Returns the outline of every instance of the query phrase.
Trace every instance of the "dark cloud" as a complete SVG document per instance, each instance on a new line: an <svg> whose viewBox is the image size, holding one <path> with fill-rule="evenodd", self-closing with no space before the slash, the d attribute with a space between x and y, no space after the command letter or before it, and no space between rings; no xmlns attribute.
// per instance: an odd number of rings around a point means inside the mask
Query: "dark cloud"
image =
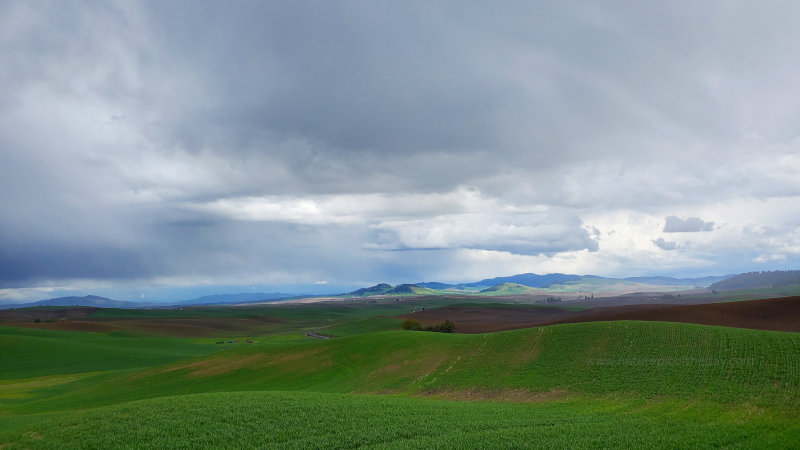
<svg viewBox="0 0 800 450"><path fill-rule="evenodd" d="M800 163L796 133L800 95L794 87L800 41L797 6L786 4L735 5L728 2L649 4L575 2L554 5L532 2L239 2L185 1L126 3L9 1L0 4L0 232L0 265L6 286L38 283L42 280L182 280L213 283L257 278L350 281L433 278L444 266L502 272L548 261L565 270L605 270L600 258L657 268L649 256L629 257L631 242L665 249L673 244L658 237L662 217L679 210L691 218L667 217L663 232L711 231L716 224L694 217L715 206L719 231L705 236L716 241L659 256L665 267L713 267L735 248L744 259L795 262L797 232L787 211L796 210ZM752 197L764 201L757 221L724 206ZM759 251L736 247L749 230L776 230L758 240ZM644 214L655 223L632 231L620 228L631 212ZM389 199L373 209L356 207L374 201L374 195ZM237 208L214 209L221 202Z"/></svg>
<svg viewBox="0 0 800 450"><path fill-rule="evenodd" d="M52 280L91 279L113 280L144 279L160 275L157 271L159 267L140 255L128 249L106 248L90 243L79 246L57 245L44 241L22 242L17 245L3 245L0 249L0 271L3 275L0 281L0 289L33 286Z"/></svg>
<svg viewBox="0 0 800 450"><path fill-rule="evenodd" d="M714 230L714 222L712 221L706 222L697 217L689 217L685 219L674 216L668 216L665 220L665 225L662 232L669 233L698 232L708 232Z"/></svg>

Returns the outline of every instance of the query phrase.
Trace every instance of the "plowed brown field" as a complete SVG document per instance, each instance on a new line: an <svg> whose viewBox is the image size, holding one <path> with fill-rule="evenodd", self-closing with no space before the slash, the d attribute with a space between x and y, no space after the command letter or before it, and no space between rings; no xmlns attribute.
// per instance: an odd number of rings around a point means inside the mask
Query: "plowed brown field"
<svg viewBox="0 0 800 450"><path fill-rule="evenodd" d="M458 333L481 333L563 323L626 320L661 321L723 326L780 331L800 332L800 296L782 298L690 305L661 305L657 304L601 307L577 311L556 307L541 308L507 307L489 307L451 306L414 313L402 316L418 320L424 325L434 325L445 320L452 320Z"/></svg>

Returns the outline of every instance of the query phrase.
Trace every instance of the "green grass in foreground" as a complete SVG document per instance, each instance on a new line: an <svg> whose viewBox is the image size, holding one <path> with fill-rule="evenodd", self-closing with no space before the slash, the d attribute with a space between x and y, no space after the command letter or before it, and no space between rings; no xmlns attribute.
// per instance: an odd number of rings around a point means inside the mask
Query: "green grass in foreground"
<svg viewBox="0 0 800 450"><path fill-rule="evenodd" d="M128 447L351 447L357 445L399 447L597 447L798 447L800 427L800 334L658 322L607 322L568 324L480 335L460 335L404 331L366 333L370 321L358 320L339 327L342 334L355 334L337 339L300 341L265 339L257 345L217 346L207 340L132 337L127 335L0 328L0 444L11 448ZM355 394L399 394L393 397ZM380 319L377 328L389 325Z"/></svg>
<svg viewBox="0 0 800 450"><path fill-rule="evenodd" d="M795 447L800 445L798 423L759 416L745 422L735 418L715 418L696 407L678 414L663 415L644 406L620 402L574 401L542 403L457 402L417 398L292 392L241 392L180 396L133 402L70 415L32 424L17 424L0 433L0 440L10 448L348 448L360 446L375 448L587 448L607 447L674 448L725 447Z"/></svg>

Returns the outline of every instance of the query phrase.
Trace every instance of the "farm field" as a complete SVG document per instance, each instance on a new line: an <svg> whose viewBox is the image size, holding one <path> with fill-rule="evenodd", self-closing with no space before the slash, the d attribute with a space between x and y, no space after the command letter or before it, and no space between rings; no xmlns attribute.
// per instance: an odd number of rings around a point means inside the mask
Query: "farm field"
<svg viewBox="0 0 800 450"><path fill-rule="evenodd" d="M52 448L55 443L60 448L248 448L252 447L287 448L470 448L477 447L510 448L591 448L602 447L699 448L717 446L736 448L759 446L775 448L797 446L797 427L767 415L745 420L739 417L725 417L725 410L697 408L677 414L664 415L661 411L628 401L601 401L580 400L539 403L480 402L449 401L406 397L296 392L237 392L187 395L131 402L53 418L20 428L26 430L9 448Z"/></svg>
<svg viewBox="0 0 800 450"><path fill-rule="evenodd" d="M528 447L795 447L800 445L800 333L655 321L625 320L557 324L490 333L449 334L399 330L402 318L471 308L490 320L493 314L525 313L555 316L593 313L588 309L451 300L438 309L425 298L413 302L301 305L247 308L202 308L178 310L17 310L4 316L0 332L0 444L2 448L243 447L313 448ZM73 322L110 326L100 331L75 331ZM747 314L750 302L698 305L711 309L733 304ZM790 309L774 300L769 314L787 316ZM313 329L334 339L309 339L304 334ZM188 326L173 334L165 331L172 322Z"/></svg>
<svg viewBox="0 0 800 450"><path fill-rule="evenodd" d="M800 332L800 297L793 297L698 304L655 304L633 305L587 308L574 308L555 306L548 307L504 304L500 305L451 305L405 315L403 317L416 319L427 326L447 319L453 321L460 332L469 333L480 333L565 323L629 320L664 321L780 331Z"/></svg>

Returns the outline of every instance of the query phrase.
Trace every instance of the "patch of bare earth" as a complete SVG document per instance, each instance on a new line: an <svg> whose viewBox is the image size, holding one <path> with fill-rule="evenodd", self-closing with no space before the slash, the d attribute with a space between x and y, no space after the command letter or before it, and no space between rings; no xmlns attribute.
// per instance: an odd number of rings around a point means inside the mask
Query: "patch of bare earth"
<svg viewBox="0 0 800 450"><path fill-rule="evenodd" d="M233 355L217 356L202 360L189 363L172 366L162 370L160 373L168 373L188 369L187 376L194 377L202 377L218 375L245 368L250 369L260 369L277 366L293 361L314 356L324 350L320 348L297 352L275 355L263 353L259 353L246 355ZM324 367L326 363L322 362L313 367Z"/></svg>
<svg viewBox="0 0 800 450"><path fill-rule="evenodd" d="M800 296L782 298L689 305L654 305L600 308L589 310L584 314L560 320L553 323L624 320L663 321L779 331L800 332Z"/></svg>
<svg viewBox="0 0 800 450"><path fill-rule="evenodd" d="M36 432L30 431L26 433L27 437L33 440L42 440L43 438L43 436Z"/></svg>
<svg viewBox="0 0 800 450"><path fill-rule="evenodd" d="M120 330L120 328L112 324L100 322L65 320L59 320L52 322L42 322L38 323L32 322L12 322L8 325L19 327L42 329L65 331L96 332L107 332Z"/></svg>
<svg viewBox="0 0 800 450"><path fill-rule="evenodd" d="M447 306L445 307L408 314L400 317L407 318L412 318L419 321L424 326L435 325L446 320L452 321L455 325L456 332L469 334L500 331L530 327L534 324L541 324L573 316L577 311L557 307L537 308L524 308L512 306L502 307Z"/></svg>
<svg viewBox="0 0 800 450"><path fill-rule="evenodd" d="M90 316L100 309L96 307L76 307L45 308L30 308L10 309L0 310L0 320L19 321L32 321L36 319L47 320L81 318Z"/></svg>
<svg viewBox="0 0 800 450"><path fill-rule="evenodd" d="M569 398L569 392L564 389L556 389L545 392L537 392L520 388L515 389L487 390L469 389L465 390L445 389L440 389L424 392L419 395L450 400L469 401L495 401L525 403L553 401Z"/></svg>
<svg viewBox="0 0 800 450"><path fill-rule="evenodd" d="M401 367L401 365L396 363L392 364L390 364L386 366L384 366L370 373L370 375L392 374L397 372Z"/></svg>
<svg viewBox="0 0 800 450"><path fill-rule="evenodd" d="M272 324L285 322L281 319L265 316L246 318L207 318L203 317L179 319L136 319L116 320L110 323L134 332L173 337L216 337L221 335L232 334L241 335L251 333L256 333Z"/></svg>
<svg viewBox="0 0 800 450"><path fill-rule="evenodd" d="M433 325L449 319L453 322L457 333L482 333L566 323L629 320L677 322L767 330L800 332L800 296L780 298L686 305L662 304L648 304L598 307L577 311L556 307L545 308L493 307L451 306L409 314L400 317L416 319L424 325Z"/></svg>

